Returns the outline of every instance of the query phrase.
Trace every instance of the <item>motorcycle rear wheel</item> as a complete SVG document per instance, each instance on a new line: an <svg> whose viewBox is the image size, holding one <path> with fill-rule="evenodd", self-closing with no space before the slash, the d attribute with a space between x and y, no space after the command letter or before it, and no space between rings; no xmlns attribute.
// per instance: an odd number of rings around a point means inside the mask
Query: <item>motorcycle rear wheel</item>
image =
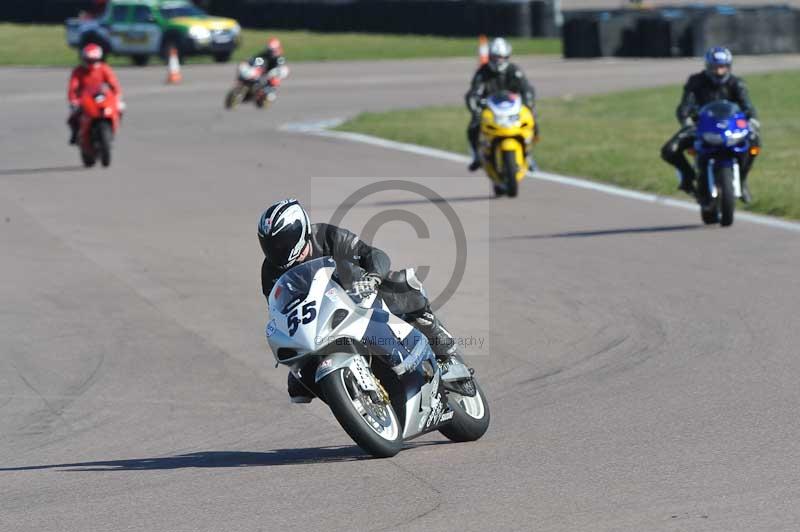
<svg viewBox="0 0 800 532"><path fill-rule="evenodd" d="M503 163L502 176L506 186L506 194L510 197L516 197L518 193L518 182L516 177L518 170L515 151L504 151L502 155L503 159Z"/></svg>
<svg viewBox="0 0 800 532"><path fill-rule="evenodd" d="M490 410L483 391L475 380L472 380L477 392L474 397L464 396L448 390L448 404L454 413L452 420L438 431L453 442L460 442L475 441L482 437L488 429L490 422Z"/></svg>
<svg viewBox="0 0 800 532"><path fill-rule="evenodd" d="M403 447L402 428L391 404L385 405L375 404L367 393L361 389L349 368L343 368L332 372L319 382L325 401L342 427L359 447L373 456L380 458L395 456Z"/></svg>

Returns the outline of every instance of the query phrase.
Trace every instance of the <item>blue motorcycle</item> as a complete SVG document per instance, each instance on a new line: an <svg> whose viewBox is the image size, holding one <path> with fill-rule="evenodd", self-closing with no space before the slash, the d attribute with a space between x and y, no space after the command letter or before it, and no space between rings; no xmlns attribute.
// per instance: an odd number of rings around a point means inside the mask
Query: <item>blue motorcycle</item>
<svg viewBox="0 0 800 532"><path fill-rule="evenodd" d="M698 172L698 183L697 198L701 208L701 215L704 223L729 226L733 223L736 198L742 198L741 173L740 162L751 148L749 121L738 105L726 100L718 100L702 107L699 111L696 138L694 149L696 153L696 165Z"/></svg>

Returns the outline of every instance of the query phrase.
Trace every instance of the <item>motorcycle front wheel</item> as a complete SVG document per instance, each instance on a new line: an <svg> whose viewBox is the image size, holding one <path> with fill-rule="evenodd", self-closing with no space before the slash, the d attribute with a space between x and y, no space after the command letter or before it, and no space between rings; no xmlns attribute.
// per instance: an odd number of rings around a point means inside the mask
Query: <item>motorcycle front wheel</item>
<svg viewBox="0 0 800 532"><path fill-rule="evenodd" d="M719 168L717 175L719 179L721 196L720 201L720 226L729 226L733 224L736 199L733 186L733 169L728 167Z"/></svg>
<svg viewBox="0 0 800 532"><path fill-rule="evenodd" d="M107 121L101 121L98 126L98 139L100 160L103 167L108 167L111 162L111 147L113 135L111 124Z"/></svg>
<svg viewBox="0 0 800 532"><path fill-rule="evenodd" d="M319 382L325 401L342 427L358 446L371 455L380 458L395 456L403 447L402 428L391 404L385 404L375 400L374 396L360 387L350 368L343 368L332 372Z"/></svg>
<svg viewBox="0 0 800 532"><path fill-rule="evenodd" d="M226 95L225 102L225 108L229 110L235 107L243 100L244 96L244 90L240 87L235 87L230 89Z"/></svg>
<svg viewBox="0 0 800 532"><path fill-rule="evenodd" d="M488 429L490 422L490 410L485 394L476 381L473 378L472 383L475 388L475 396L462 395L448 390L448 404L454 413L452 420L440 429L440 433L452 441L459 442L475 441L482 437Z"/></svg>
<svg viewBox="0 0 800 532"><path fill-rule="evenodd" d="M502 174L503 180L506 186L506 194L510 197L516 197L518 193L518 182L516 176L518 172L516 157L516 153L512 151L504 151L502 154L503 165Z"/></svg>

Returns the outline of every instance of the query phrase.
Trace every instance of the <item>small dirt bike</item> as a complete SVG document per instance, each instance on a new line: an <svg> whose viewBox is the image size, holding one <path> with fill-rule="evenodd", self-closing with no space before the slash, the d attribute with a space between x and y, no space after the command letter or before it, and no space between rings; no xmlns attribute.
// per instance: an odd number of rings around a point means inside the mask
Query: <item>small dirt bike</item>
<svg viewBox="0 0 800 532"><path fill-rule="evenodd" d="M376 293L363 299L346 290L347 279L355 278L349 263L335 261L330 257L321 257L296 266L280 277L269 295L270 320L266 328L266 337L278 364L287 365L304 386L326 403L342 427L363 450L376 457L388 457L397 454L405 441L436 429L453 441L473 441L481 437L488 429L490 418L488 403L471 370L457 357L444 365L437 361L424 335L390 311L386 303ZM405 271L392 274L404 276Z"/></svg>

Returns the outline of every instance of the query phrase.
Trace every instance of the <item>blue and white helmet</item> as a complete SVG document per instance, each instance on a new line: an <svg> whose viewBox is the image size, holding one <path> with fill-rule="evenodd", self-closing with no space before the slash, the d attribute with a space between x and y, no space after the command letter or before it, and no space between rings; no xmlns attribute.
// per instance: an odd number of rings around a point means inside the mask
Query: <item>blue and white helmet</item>
<svg viewBox="0 0 800 532"><path fill-rule="evenodd" d="M731 75L731 69L733 60L733 56L729 49L722 47L712 47L706 52L705 57L706 74L710 77L711 80L718 84L722 84L728 81ZM720 75L717 73L717 69L722 66L728 67L724 74Z"/></svg>
<svg viewBox="0 0 800 532"><path fill-rule="evenodd" d="M283 270L287 269L295 263L310 240L310 223L308 215L296 199L288 198L272 205L264 211L260 218L258 226L258 235L260 244L268 263L277 268Z"/></svg>

